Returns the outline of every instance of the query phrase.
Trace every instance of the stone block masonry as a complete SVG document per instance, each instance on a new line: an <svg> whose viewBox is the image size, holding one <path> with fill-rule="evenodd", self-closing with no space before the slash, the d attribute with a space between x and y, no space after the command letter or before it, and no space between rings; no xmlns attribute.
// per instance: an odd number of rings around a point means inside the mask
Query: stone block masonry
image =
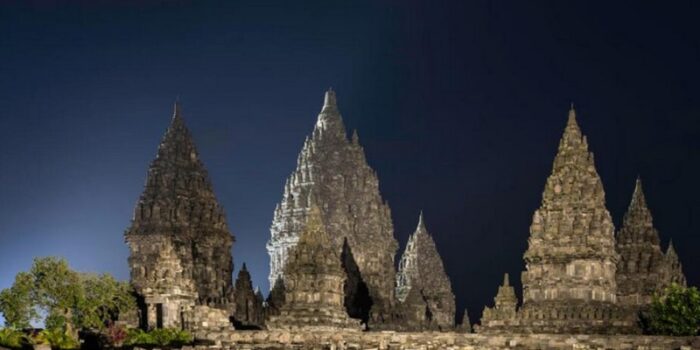
<svg viewBox="0 0 700 350"><path fill-rule="evenodd" d="M454 350L491 350L514 349L563 350L596 350L600 349L631 350L683 350L700 349L700 337L672 337L650 336L618 335L524 334L505 333L501 334L474 334L435 332L423 332L407 333L387 331L377 332L341 332L337 331L321 332L259 331L230 331L228 332L212 332L202 335L213 341L215 345L188 347L189 350L230 349L323 349L346 350L372 349L381 350L437 349Z"/></svg>

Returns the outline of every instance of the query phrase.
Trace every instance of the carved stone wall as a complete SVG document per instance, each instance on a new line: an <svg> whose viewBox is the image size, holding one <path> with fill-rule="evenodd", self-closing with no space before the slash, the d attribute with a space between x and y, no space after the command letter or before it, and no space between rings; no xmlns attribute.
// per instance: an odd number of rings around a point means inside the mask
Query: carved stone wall
<svg viewBox="0 0 700 350"><path fill-rule="evenodd" d="M286 182L282 199L275 209L270 238L267 247L270 258L270 285L274 284L283 273L290 249L296 245L305 222L312 202L317 203L321 210L326 228L334 233L333 242L339 254L346 239L351 248L362 279L368 288L372 300L370 324L378 325L390 321L394 300L394 288L395 274L394 259L398 246L394 236L389 206L382 199L376 174L368 165L356 132L349 141L337 104L335 92L330 90L326 93L324 103L311 136L306 139L297 161L297 166Z"/></svg>

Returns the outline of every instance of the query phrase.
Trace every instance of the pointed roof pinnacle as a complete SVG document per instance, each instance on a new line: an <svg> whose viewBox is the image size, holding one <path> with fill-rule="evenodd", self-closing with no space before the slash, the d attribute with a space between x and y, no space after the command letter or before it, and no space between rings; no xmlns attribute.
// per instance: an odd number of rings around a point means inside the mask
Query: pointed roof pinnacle
<svg viewBox="0 0 700 350"><path fill-rule="evenodd" d="M570 109L568 113L568 119L567 124L572 124L577 125L576 118L576 113L573 102L571 102Z"/></svg>
<svg viewBox="0 0 700 350"><path fill-rule="evenodd" d="M173 119L179 118L183 118L182 117L180 98L178 94L174 103L173 112Z"/></svg>
<svg viewBox="0 0 700 350"><path fill-rule="evenodd" d="M423 211L421 210L419 215L419 219L417 227L417 230L423 229L421 230L426 230L425 224L424 222L424 218Z"/></svg>
<svg viewBox="0 0 700 350"><path fill-rule="evenodd" d="M510 285L509 282L509 274L507 273L504 274L503 285L505 287Z"/></svg>
<svg viewBox="0 0 700 350"><path fill-rule="evenodd" d="M241 271L247 271L247 267L245 261L242 266Z"/></svg>
<svg viewBox="0 0 700 350"><path fill-rule="evenodd" d="M674 247L672 240L670 238L668 247L667 249L666 256L671 256L669 255L677 256L677 254Z"/></svg>
<svg viewBox="0 0 700 350"><path fill-rule="evenodd" d="M641 178L638 176L636 180L635 187L630 205L630 208L634 206L641 207L646 207L646 205L645 196L643 191Z"/></svg>
<svg viewBox="0 0 700 350"><path fill-rule="evenodd" d="M337 109L337 101L335 91L331 88L329 88L325 93L324 100L324 104L322 108L322 110L331 109Z"/></svg>

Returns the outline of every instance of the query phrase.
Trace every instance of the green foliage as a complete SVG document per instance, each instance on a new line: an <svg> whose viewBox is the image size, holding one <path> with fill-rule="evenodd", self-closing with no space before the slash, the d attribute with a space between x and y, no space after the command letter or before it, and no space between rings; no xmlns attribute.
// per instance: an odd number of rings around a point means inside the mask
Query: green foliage
<svg viewBox="0 0 700 350"><path fill-rule="evenodd" d="M77 349L81 347L79 341L68 333L57 329L55 330L43 330L38 334L41 334L46 343L50 344L53 349Z"/></svg>
<svg viewBox="0 0 700 350"><path fill-rule="evenodd" d="M693 287L689 288L682 287L676 284L673 284L666 289L662 295L655 296L650 308L646 313L642 315L642 323L644 328L647 333L661 335L684 336L692 336L697 335L700 328L700 293L697 288Z"/></svg>
<svg viewBox="0 0 700 350"><path fill-rule="evenodd" d="M148 332L145 332L139 329L129 330L126 340L124 343L125 345L140 346L171 346L178 347L193 342L193 337L189 332L177 329L167 328L155 329Z"/></svg>
<svg viewBox="0 0 700 350"><path fill-rule="evenodd" d="M11 287L0 291L0 310L3 314L7 325L18 329L31 327L31 321L38 319L38 315L33 305L32 299L33 281L33 276L26 272L21 272L16 275L14 283Z"/></svg>
<svg viewBox="0 0 700 350"><path fill-rule="evenodd" d="M76 328L103 330L108 322L116 318L118 314L136 308L135 301L128 283L117 281L108 274L96 275L79 273L70 269L67 262L63 259L54 257L35 258L30 272L21 272L16 276L14 285L0 292L0 309L8 324L16 328L25 328L30 326L30 321L39 319L37 309L46 312L45 328L54 331L59 330L64 333L75 334Z"/></svg>
<svg viewBox="0 0 700 350"><path fill-rule="evenodd" d="M25 334L18 330L9 328L0 329L0 346L15 349L21 348L25 341Z"/></svg>
<svg viewBox="0 0 700 350"><path fill-rule="evenodd" d="M78 324L83 328L88 328L100 330L105 329L107 323L111 320L116 319L119 313L135 309L136 305L135 300L131 293L131 288L128 283L115 280L111 275L105 274L98 275L82 274L81 279L83 290L81 297L78 301L77 308Z"/></svg>
<svg viewBox="0 0 700 350"><path fill-rule="evenodd" d="M156 344L155 340L152 335L140 329L132 329L128 330L126 339L124 343L126 345L138 345L143 346L150 345L154 345Z"/></svg>

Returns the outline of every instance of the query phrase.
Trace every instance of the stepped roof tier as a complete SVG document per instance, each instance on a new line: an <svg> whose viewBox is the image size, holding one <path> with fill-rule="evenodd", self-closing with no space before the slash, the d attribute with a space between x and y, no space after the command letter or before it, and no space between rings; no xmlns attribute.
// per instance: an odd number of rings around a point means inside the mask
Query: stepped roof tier
<svg viewBox="0 0 700 350"><path fill-rule="evenodd" d="M287 180L281 200L275 209L271 229L271 237L267 244L270 260L270 284L274 286L278 277L282 277L289 250L297 244L312 202L318 203L327 230L332 233L331 240L339 253L346 239L352 251L361 275L347 277L366 283L371 299L372 311L364 310L361 318L371 317L370 323L379 324L390 321L394 298L394 284L395 278L394 259L398 246L393 234L393 227L389 206L381 197L376 173L368 165L356 133L349 141L338 106L335 92L330 90L325 93L324 103L311 136L307 137L297 160L297 167Z"/></svg>

